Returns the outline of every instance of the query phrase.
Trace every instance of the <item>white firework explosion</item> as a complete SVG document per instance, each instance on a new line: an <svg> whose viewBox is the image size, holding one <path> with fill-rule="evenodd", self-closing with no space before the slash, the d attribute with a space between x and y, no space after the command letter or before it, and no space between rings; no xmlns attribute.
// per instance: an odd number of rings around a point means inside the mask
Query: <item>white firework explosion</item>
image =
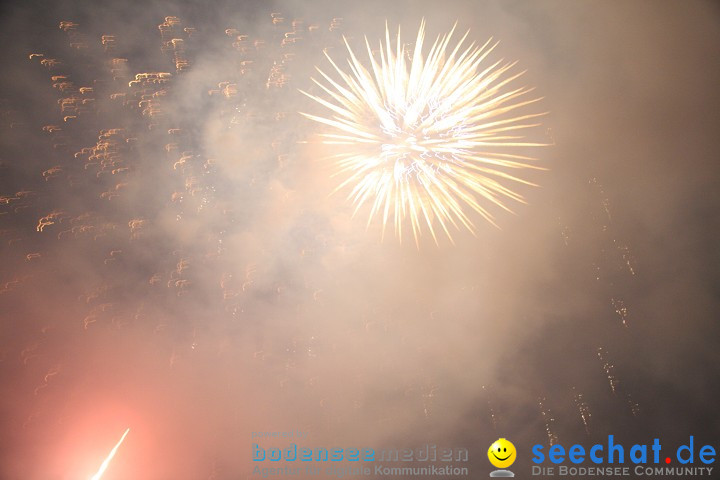
<svg viewBox="0 0 720 480"><path fill-rule="evenodd" d="M524 72L510 73L515 64L500 61L485 66L484 62L497 44L489 40L483 45L463 46L469 32L464 35L450 51L449 46L454 31L436 39L425 59L422 51L426 24L422 21L412 53L402 41L399 28L393 47L387 25L385 42L374 53L366 37L369 69L358 59L347 42L349 74L325 54L342 81L336 81L318 68L326 83L312 79L330 98L301 92L331 111L331 115L326 117L302 113L305 117L330 127L330 131L322 134L323 143L342 146L342 151L332 157L338 168L337 174L345 177L334 191L349 188L348 198L355 206L355 214L367 203L371 204L368 225L379 215L382 219L383 234L388 223L393 222L398 237L402 240L403 226L409 218L416 245L425 225L437 244L437 225L452 242L449 226L477 231L469 215L473 211L494 225L493 216L487 208L491 203L509 212L508 200L524 202L523 197L505 185L515 183L534 185L510 172L528 168L543 169L531 163L535 158L517 154L517 148L546 145L525 141L522 132L541 125L534 120L546 113L518 113L518 109L537 102L541 98L527 98L532 88L510 86Z"/></svg>

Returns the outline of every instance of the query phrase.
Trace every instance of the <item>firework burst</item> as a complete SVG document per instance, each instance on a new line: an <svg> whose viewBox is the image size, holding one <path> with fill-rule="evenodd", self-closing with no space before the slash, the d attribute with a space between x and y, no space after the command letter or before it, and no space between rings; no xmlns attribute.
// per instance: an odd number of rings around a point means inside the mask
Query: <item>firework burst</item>
<svg viewBox="0 0 720 480"><path fill-rule="evenodd" d="M426 27L422 21L412 53L401 40L400 29L392 42L386 25L385 42L374 52L365 38L370 67L364 66L347 43L349 72L344 71L325 53L341 80L335 80L318 68L325 82L312 79L330 98L302 92L332 112L329 117L302 113L306 117L331 128L321 135L325 144L342 146L342 151L331 157L342 180L335 191L349 189L348 198L358 212L363 205L370 204L368 226L375 217L382 217L382 233L391 222L400 241L408 217L416 245L425 227L438 244L438 226L452 242L450 227L476 232L470 213L475 212L494 225L490 204L509 211L508 201L524 202L524 198L506 184L534 184L517 176L516 171L529 168L543 169L531 163L536 159L520 153L519 149L546 145L527 141L523 132L541 125L535 121L543 112L522 113L525 107L541 100L527 96L533 89L510 85L525 72L512 73L515 63L496 62L485 66L486 60L497 44L489 40L483 45L464 45L468 32L450 49L453 31L436 39L425 58L422 53Z"/></svg>

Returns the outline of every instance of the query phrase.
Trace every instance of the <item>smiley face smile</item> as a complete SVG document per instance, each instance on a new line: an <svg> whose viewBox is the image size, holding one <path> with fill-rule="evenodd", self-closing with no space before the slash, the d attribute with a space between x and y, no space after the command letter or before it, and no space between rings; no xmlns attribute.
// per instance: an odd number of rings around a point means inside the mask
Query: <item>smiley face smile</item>
<svg viewBox="0 0 720 480"><path fill-rule="evenodd" d="M499 457L493 453L493 456L498 460L502 462L506 461L506 460L512 456L512 453L507 456L508 457L503 458Z"/></svg>

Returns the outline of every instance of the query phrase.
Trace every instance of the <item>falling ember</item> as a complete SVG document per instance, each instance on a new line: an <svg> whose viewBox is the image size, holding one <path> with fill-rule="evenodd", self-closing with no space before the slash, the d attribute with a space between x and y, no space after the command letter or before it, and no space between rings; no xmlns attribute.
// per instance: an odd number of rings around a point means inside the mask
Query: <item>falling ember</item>
<svg viewBox="0 0 720 480"><path fill-rule="evenodd" d="M552 414L550 410L547 406L547 402L545 397L540 397L538 400L538 404L542 417L544 423L548 441L548 445L552 446L558 443L558 437L555 431L555 419Z"/></svg>
<svg viewBox="0 0 720 480"><path fill-rule="evenodd" d="M574 402L579 412L586 434L590 436L590 420L592 416L589 406L584 399L583 394L576 391L575 387L572 388L573 392Z"/></svg>
<svg viewBox="0 0 720 480"><path fill-rule="evenodd" d="M495 225L490 204L510 212L507 201L524 202L523 196L509 188L508 183L534 185L514 173L523 169L543 169L531 162L536 159L521 154L518 149L546 145L527 141L522 133L540 126L536 119L545 114L540 112L520 113L518 109L536 103L540 98L528 98L531 88L510 86L523 72L511 73L514 63L496 62L487 66L482 64L497 45L489 40L483 45L463 46L467 32L453 48L449 46L454 30L436 40L425 58L422 49L425 36L424 22L420 26L413 51L409 52L399 33L392 43L387 26L385 43L374 52L366 38L369 66L363 65L346 41L351 73L346 73L325 53L341 80L337 81L318 69L327 84L313 80L331 99L325 99L307 92L303 93L331 111L332 115L326 117L302 113L307 118L330 127L331 131L321 135L325 144L342 146L345 150L332 157L340 175L345 177L335 191L347 188L356 213L366 203L371 205L368 223L377 215L382 217L383 232L388 222L393 223L398 237L402 241L402 228L408 216L416 244L425 226L437 244L436 228L440 228L451 241L450 224L457 230L463 227L473 232L476 228L468 214L472 211Z"/></svg>
<svg viewBox="0 0 720 480"><path fill-rule="evenodd" d="M131 428L127 428L121 438L111 451L108 456L103 462L98 471L90 480L99 480L102 476L106 470L111 460L112 460L118 449L123 442L126 436L129 432Z"/></svg>
<svg viewBox="0 0 720 480"><path fill-rule="evenodd" d="M598 358L603 365L603 369L608 379L611 390L613 394L616 394L619 382L614 372L614 366L607 358L607 351L602 347L597 348L597 354Z"/></svg>

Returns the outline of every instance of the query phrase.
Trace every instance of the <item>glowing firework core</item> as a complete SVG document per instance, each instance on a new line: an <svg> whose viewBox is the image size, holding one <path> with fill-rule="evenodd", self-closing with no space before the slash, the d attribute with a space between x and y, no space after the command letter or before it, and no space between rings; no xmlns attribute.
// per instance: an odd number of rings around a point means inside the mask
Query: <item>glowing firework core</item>
<svg viewBox="0 0 720 480"><path fill-rule="evenodd" d="M112 460L121 444L122 444L125 438L129 432L131 428L127 428L121 438L111 451L108 456L103 462L97 473L89 480L99 480L102 476L106 470L109 465L110 461Z"/></svg>
<svg viewBox="0 0 720 480"><path fill-rule="evenodd" d="M503 77L515 64L500 65L500 61L482 69L480 65L497 44L485 43L481 48L472 44L461 50L466 34L449 53L448 46L454 30L434 42L427 57L423 59L424 21L420 27L413 53L407 52L398 31L396 45L392 45L387 27L385 43L374 53L365 39L370 62L369 70L359 61L346 41L351 73L346 73L326 55L343 82L337 82L318 68L328 85L312 79L332 100L301 92L335 113L329 118L306 114L307 118L331 127L336 132L323 134L324 143L343 146L344 151L334 156L340 173L347 177L336 190L350 187L349 199L355 204L355 214L366 201L372 202L368 225L376 214L382 214L384 228L391 217L398 237L402 240L402 224L409 215L416 244L423 221L437 243L434 225L438 224L452 241L447 223L459 229L459 223L474 233L475 227L465 211L468 207L493 224L492 214L479 202L483 199L510 212L504 202L508 199L523 202L523 197L501 184L502 180L533 185L506 171L539 167L528 164L532 157L496 151L512 147L531 147L545 144L523 142L517 131L540 126L526 121L544 115L540 113L521 114L509 113L540 99L516 100L533 90L525 87L509 88L508 84L519 77L523 72Z"/></svg>

